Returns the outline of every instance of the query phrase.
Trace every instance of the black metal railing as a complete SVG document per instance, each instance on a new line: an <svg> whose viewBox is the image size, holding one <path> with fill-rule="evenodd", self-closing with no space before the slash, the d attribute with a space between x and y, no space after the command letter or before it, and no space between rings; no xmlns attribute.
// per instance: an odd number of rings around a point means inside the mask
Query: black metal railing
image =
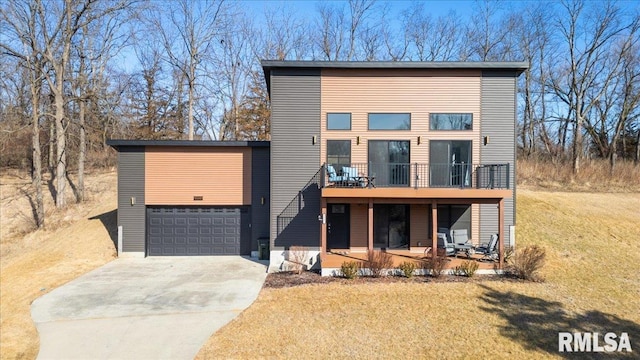
<svg viewBox="0 0 640 360"><path fill-rule="evenodd" d="M509 179L510 164L475 164L461 163L439 164L411 163L352 163L348 164L324 164L321 169L323 176L322 183L324 187L356 188L389 187L438 188L464 188L487 189L509 189Z"/></svg>

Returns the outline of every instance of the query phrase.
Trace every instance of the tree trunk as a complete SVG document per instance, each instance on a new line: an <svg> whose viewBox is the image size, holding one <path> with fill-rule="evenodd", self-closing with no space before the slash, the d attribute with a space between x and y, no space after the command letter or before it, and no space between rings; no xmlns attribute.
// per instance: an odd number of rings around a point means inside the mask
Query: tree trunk
<svg viewBox="0 0 640 360"><path fill-rule="evenodd" d="M637 132L635 148L634 164L637 166L640 165L640 128L638 128Z"/></svg>
<svg viewBox="0 0 640 360"><path fill-rule="evenodd" d="M86 104L83 98L79 103L79 142L78 168L77 191L77 197L76 201L80 203L84 201L84 173L86 154L86 141L85 118L85 112Z"/></svg>
<svg viewBox="0 0 640 360"><path fill-rule="evenodd" d="M56 143L56 172L55 176L56 190L56 198L55 200L57 208L63 208L66 204L66 187L67 183L66 174L66 140L64 124L64 103L63 84L61 80L58 84L59 85L55 95L55 108L56 106L55 117Z"/></svg>
<svg viewBox="0 0 640 360"><path fill-rule="evenodd" d="M40 143L39 113L40 91L39 80L35 75L31 85L32 99L32 181L35 191L34 218L37 228L44 228L44 210L42 184L42 163Z"/></svg>
<svg viewBox="0 0 640 360"><path fill-rule="evenodd" d="M54 148L55 143L54 139L55 135L55 122L49 119L49 140L48 145L49 149L48 156L48 166L51 182L55 177L55 146Z"/></svg>
<svg viewBox="0 0 640 360"><path fill-rule="evenodd" d="M580 171L582 147L583 140L582 131L582 123L583 123L581 115L577 114L576 119L576 125L574 129L573 155L573 171L574 175L578 175Z"/></svg>

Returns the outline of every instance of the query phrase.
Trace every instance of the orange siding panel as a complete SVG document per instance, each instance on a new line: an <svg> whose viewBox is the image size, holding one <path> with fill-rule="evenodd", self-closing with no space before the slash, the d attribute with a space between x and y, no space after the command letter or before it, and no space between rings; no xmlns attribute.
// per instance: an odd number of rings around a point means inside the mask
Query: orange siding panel
<svg viewBox="0 0 640 360"><path fill-rule="evenodd" d="M410 247L425 247L430 245L428 230L428 226L430 213L430 208L428 205L412 204L410 210Z"/></svg>
<svg viewBox="0 0 640 360"><path fill-rule="evenodd" d="M383 72L379 71L355 70L323 69L321 81L322 92L321 107L321 163L326 162L326 140L343 140L350 139L352 143L352 163L366 163L368 155L367 148L368 140L409 140L411 144L410 162L429 163L429 139L456 140L473 140L473 162L478 164L480 157L481 85L481 72L474 70L408 70ZM429 131L429 113L460 112L473 114L473 131ZM368 130L368 113L411 113L411 131L384 131ZM352 129L343 131L326 130L326 114L332 112L347 112L352 114ZM360 136L360 145L356 143L356 136ZM417 136L421 136L421 145L417 143Z"/></svg>
<svg viewBox="0 0 640 360"><path fill-rule="evenodd" d="M350 248L361 247L365 247L366 249L368 239L367 235L368 227L368 206L363 204L351 204L350 242Z"/></svg>
<svg viewBox="0 0 640 360"><path fill-rule="evenodd" d="M145 201L147 205L251 205L251 149L240 147L153 147L146 147L145 162ZM194 196L201 196L203 200L194 200Z"/></svg>

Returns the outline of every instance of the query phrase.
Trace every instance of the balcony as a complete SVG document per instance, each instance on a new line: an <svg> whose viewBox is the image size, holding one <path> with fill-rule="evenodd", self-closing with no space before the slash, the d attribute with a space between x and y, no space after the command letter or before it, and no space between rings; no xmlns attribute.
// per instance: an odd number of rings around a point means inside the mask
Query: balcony
<svg viewBox="0 0 640 360"><path fill-rule="evenodd" d="M461 163L439 164L411 163L352 163L350 164L324 164L320 170L321 178L321 185L324 197L365 197L369 196L418 197L448 197L450 193L455 197L511 197L510 183L510 164L471 164ZM461 192L456 190L466 190Z"/></svg>

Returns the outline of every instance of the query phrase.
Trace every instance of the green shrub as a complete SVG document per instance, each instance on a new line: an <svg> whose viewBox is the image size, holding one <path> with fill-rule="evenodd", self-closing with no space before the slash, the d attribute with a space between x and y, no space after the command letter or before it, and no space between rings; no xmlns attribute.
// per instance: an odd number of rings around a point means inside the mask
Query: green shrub
<svg viewBox="0 0 640 360"><path fill-rule="evenodd" d="M539 271L544 265L546 257L546 252L544 248L536 245L530 245L516 251L515 252L510 263L506 269L507 274L509 274L518 278L533 281L543 281L543 278L539 275Z"/></svg>
<svg viewBox="0 0 640 360"><path fill-rule="evenodd" d="M454 272L455 275L460 276L473 277L479 266L477 262L475 261L468 260L463 262L462 261L461 265L455 267Z"/></svg>
<svg viewBox="0 0 640 360"><path fill-rule="evenodd" d="M342 276L348 279L353 279L358 276L359 271L361 267L360 263L356 261L347 261L342 263L341 268L341 272Z"/></svg>
<svg viewBox="0 0 640 360"><path fill-rule="evenodd" d="M378 250L369 250L366 263L367 269L367 275L374 277L379 277L387 275L387 271L393 267L393 258L391 254Z"/></svg>
<svg viewBox="0 0 640 360"><path fill-rule="evenodd" d="M414 262L408 261L404 261L406 262L401 263L397 268L405 277L410 278L414 275L414 271L416 270L417 266Z"/></svg>

